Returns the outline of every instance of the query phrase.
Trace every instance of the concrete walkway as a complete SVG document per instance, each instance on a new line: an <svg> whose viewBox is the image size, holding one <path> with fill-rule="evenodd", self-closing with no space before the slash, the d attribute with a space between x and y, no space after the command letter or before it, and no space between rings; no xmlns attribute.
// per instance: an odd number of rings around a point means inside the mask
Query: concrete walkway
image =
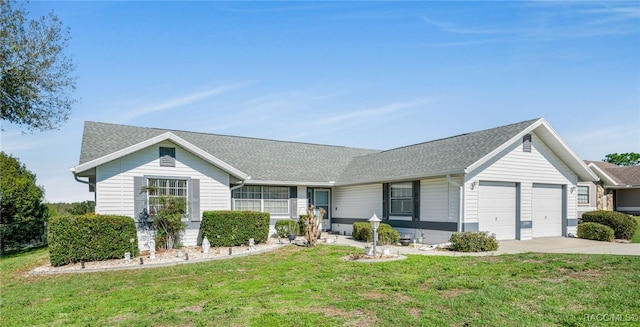
<svg viewBox="0 0 640 327"><path fill-rule="evenodd" d="M378 251L388 248L392 254L398 253L403 254L435 255L456 256L482 256L531 252L546 253L561 253L594 254L631 255L640 256L640 243L629 243L603 242L580 239L576 238L556 237L550 237L523 241L511 240L513 241L499 241L499 247L498 251L475 253L468 253L438 250L425 246L409 247L395 246L379 246ZM335 244L363 248L372 244L354 240L349 236L342 236L326 235L336 241Z"/></svg>

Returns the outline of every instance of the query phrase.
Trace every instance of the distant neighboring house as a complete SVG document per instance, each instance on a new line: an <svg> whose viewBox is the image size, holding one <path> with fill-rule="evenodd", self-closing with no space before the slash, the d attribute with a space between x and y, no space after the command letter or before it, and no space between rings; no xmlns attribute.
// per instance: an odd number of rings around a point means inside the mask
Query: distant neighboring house
<svg viewBox="0 0 640 327"><path fill-rule="evenodd" d="M79 164L71 169L77 180L88 184L95 197L97 213L127 215L137 220L142 212L155 212L159 195L166 194L186 198L190 213L184 218L189 224L183 240L186 246L200 243L199 227L203 210L250 210L270 212L272 229L277 219L297 218L311 204L328 211L322 228L343 234L351 234L353 222L368 220L374 213L401 233L433 243L445 242L456 231L490 231L502 240L566 235L577 231L577 187L579 182L595 182L597 178L558 135L545 119L541 118L384 151L140 127L91 122L85 123ZM151 185L156 191L144 192Z"/></svg>
<svg viewBox="0 0 640 327"><path fill-rule="evenodd" d="M579 217L584 212L595 210L612 210L635 215L640 215L640 166L621 167L610 163L598 161L584 161L588 166L599 178L598 182L579 183L578 188L578 207Z"/></svg>

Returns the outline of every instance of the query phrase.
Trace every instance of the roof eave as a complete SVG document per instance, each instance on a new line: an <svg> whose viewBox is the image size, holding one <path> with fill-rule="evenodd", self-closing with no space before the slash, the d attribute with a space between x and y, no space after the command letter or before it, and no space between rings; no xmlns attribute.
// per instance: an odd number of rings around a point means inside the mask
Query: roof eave
<svg viewBox="0 0 640 327"><path fill-rule="evenodd" d="M449 175L463 175L467 173L467 170L461 168L457 169L435 172L428 174L417 174L411 175L397 176L385 178L372 179L355 181L351 182L341 182L339 181L335 183L335 186L350 186L357 185L372 184L394 182L399 182L416 180L432 178L437 177L443 177Z"/></svg>
<svg viewBox="0 0 640 327"><path fill-rule="evenodd" d="M235 168L223 161L192 144L185 140L170 132L167 132L162 134L101 157L71 168L71 170L74 175L78 175L86 171L109 162L120 158L164 141L170 141L180 146L186 150L206 161L216 166L226 172L244 181L250 177L247 174Z"/></svg>

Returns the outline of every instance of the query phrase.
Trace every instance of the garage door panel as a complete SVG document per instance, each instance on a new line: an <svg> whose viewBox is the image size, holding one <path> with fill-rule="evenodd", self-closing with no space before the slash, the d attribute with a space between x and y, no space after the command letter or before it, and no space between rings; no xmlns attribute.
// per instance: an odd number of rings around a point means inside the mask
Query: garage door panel
<svg viewBox="0 0 640 327"><path fill-rule="evenodd" d="M516 187L515 183L488 182L481 182L479 189L479 230L484 231L488 231L495 234L498 240L504 240L515 239L516 235Z"/></svg>
<svg viewBox="0 0 640 327"><path fill-rule="evenodd" d="M562 236L563 203L563 189L561 185L554 185L534 184L532 195L532 231L533 237L541 237Z"/></svg>

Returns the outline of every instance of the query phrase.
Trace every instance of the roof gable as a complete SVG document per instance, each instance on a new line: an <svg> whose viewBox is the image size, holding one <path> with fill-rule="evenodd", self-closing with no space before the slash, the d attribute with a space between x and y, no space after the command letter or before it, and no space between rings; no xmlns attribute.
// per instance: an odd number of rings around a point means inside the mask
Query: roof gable
<svg viewBox="0 0 640 327"><path fill-rule="evenodd" d="M85 162L78 165L71 170L75 173L80 173L94 168L98 166L133 153L153 145L166 141L170 141L208 162L228 173L241 179L247 179L249 176L243 172L205 151L170 132L164 133L125 147L115 151Z"/></svg>

